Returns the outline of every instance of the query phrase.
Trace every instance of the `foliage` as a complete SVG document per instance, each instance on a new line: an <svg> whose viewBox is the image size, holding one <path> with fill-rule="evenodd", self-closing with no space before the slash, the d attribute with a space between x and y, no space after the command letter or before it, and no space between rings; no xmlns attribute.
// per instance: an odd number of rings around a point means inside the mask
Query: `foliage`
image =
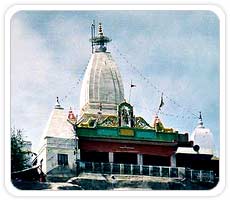
<svg viewBox="0 0 230 201"><path fill-rule="evenodd" d="M11 128L11 172L19 171L29 167L28 162L30 159L30 151L26 150L25 145L26 145L26 141L23 138L22 130L13 128Z"/></svg>

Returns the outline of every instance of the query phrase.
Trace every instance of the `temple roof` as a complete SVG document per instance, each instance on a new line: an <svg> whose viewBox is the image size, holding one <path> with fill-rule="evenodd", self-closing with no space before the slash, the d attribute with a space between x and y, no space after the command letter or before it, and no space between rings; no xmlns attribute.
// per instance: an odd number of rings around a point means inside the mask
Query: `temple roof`
<svg viewBox="0 0 230 201"><path fill-rule="evenodd" d="M74 134L73 127L67 120L69 112L60 107L58 109L55 105L55 107L51 113L45 129L43 135L43 139L47 137L68 138L74 138Z"/></svg>
<svg viewBox="0 0 230 201"><path fill-rule="evenodd" d="M117 107L124 99L124 89L121 76L118 67L112 57L110 52L107 52L106 44L112 40L103 34L102 23L99 23L98 30L98 36L95 35L95 25L93 22L91 29L91 35L92 55L86 70L83 81L80 96L80 117L84 114L99 114L97 113L113 115L117 113Z"/></svg>
<svg viewBox="0 0 230 201"><path fill-rule="evenodd" d="M124 99L124 89L123 84L120 73L116 64L111 55L111 53L107 52L96 52L92 54L92 55L85 74L81 90L80 98L80 102L81 114L86 113L97 114L100 109L103 114L117 114L117 105L121 103Z"/></svg>

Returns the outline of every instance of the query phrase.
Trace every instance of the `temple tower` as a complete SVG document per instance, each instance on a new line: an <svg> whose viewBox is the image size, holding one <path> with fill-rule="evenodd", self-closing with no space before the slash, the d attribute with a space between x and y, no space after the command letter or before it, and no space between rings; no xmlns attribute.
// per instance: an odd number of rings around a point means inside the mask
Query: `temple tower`
<svg viewBox="0 0 230 201"><path fill-rule="evenodd" d="M107 51L106 45L111 41L108 37L104 35L101 23L99 23L98 31L98 35L95 37L95 24L92 25L92 35L91 39L92 47L92 54L84 77L80 95L80 116L87 114L97 114L99 110L104 114L117 114L117 107L120 103L124 101L124 89L120 73L118 67L112 57L111 53Z"/></svg>

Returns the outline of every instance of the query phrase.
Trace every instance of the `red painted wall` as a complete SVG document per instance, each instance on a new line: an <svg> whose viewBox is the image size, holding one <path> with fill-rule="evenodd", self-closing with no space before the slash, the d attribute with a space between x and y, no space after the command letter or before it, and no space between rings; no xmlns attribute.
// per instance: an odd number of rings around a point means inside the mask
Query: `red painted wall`
<svg viewBox="0 0 230 201"><path fill-rule="evenodd" d="M162 143L162 145L141 144L129 143L113 142L97 141L93 141L82 139L80 139L79 145L80 149L86 151L105 152L119 152L134 153L138 153L150 155L163 156L170 156L176 151L177 147L175 146L166 145Z"/></svg>

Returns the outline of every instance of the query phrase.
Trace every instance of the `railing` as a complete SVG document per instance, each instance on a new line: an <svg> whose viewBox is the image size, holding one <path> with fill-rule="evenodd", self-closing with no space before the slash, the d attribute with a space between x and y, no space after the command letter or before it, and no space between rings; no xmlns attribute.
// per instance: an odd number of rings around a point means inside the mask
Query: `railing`
<svg viewBox="0 0 230 201"><path fill-rule="evenodd" d="M203 170L194 170L182 167L178 167L158 166L145 165L125 164L108 163L96 162L85 162L82 161L78 162L78 173L82 172L91 173L113 174L117 174L138 175L142 175L160 177L181 178L181 179L185 178L191 180L191 181L206 182L214 182L215 178L214 173L213 171Z"/></svg>

